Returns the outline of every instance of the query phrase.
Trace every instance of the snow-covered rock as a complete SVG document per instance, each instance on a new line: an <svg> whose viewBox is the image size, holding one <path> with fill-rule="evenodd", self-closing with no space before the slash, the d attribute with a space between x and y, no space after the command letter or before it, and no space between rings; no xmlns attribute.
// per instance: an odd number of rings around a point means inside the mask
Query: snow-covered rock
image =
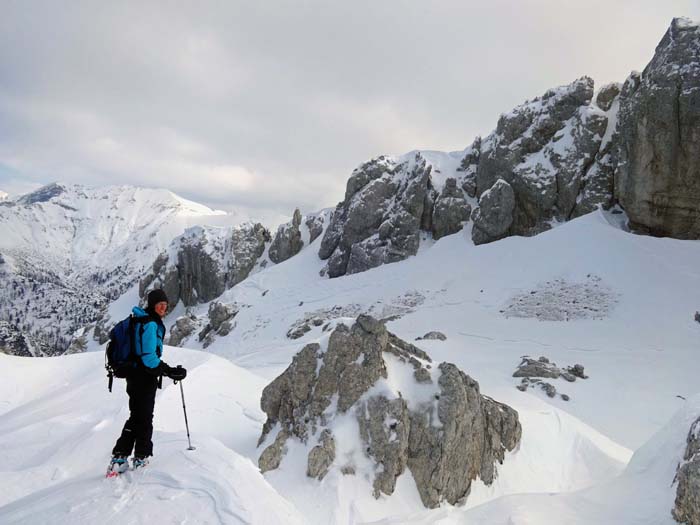
<svg viewBox="0 0 700 525"><path fill-rule="evenodd" d="M302 235L300 229L302 218L299 209L295 209L292 221L284 225L280 225L273 239L268 253L271 261L275 263L279 263L284 261L297 254L303 247Z"/></svg>
<svg viewBox="0 0 700 525"><path fill-rule="evenodd" d="M259 223L245 223L238 226L224 228L220 227L192 227L172 242L168 249L157 257L150 271L141 281L139 287L139 294L142 298L152 289L161 288L166 292L171 308L175 307L181 300L185 306L208 302L217 298L226 290L245 279L254 268L263 254L270 240L269 231Z"/></svg>
<svg viewBox="0 0 700 525"><path fill-rule="evenodd" d="M513 223L516 200L512 186L502 179L498 179L492 187L482 193L478 206L472 213L473 226L472 233L473 242L478 245L505 237L510 230Z"/></svg>
<svg viewBox="0 0 700 525"><path fill-rule="evenodd" d="M425 352L389 333L381 322L362 314L351 327L340 323L322 344L312 343L300 350L286 370L263 390L261 406L268 416L259 442L265 446L258 462L263 472L278 468L283 461L288 439L297 439L312 447L308 453L307 476L323 479L332 467L346 474L362 474L371 476L375 496L394 493L398 476L408 467L414 479L424 506L434 508L444 501L454 504L464 502L469 494L472 481L478 478L488 486L496 477L495 463L503 463L505 453L516 448L521 439L521 428L516 410L480 394L478 383L450 363L445 362L436 367ZM368 458L375 466L364 473ZM357 432L362 444L358 445L352 437Z"/></svg>
<svg viewBox="0 0 700 525"><path fill-rule="evenodd" d="M397 158L382 156L364 163L356 169L348 180L344 200L336 207L322 241L319 252L320 259L328 260L327 273L331 278L360 272L388 263L400 261L418 253L421 231L432 232L436 238L461 230L463 221L468 220L470 209L462 190L457 186L458 160L455 156L433 152L412 152Z"/></svg>
<svg viewBox="0 0 700 525"><path fill-rule="evenodd" d="M700 524L700 415L690 427L687 439L687 445L683 457L683 461L679 466L675 481L678 484L673 514L678 522L693 525Z"/></svg>
<svg viewBox="0 0 700 525"><path fill-rule="evenodd" d="M495 131L481 141L476 178L476 190L479 197L501 179L511 185L516 196L512 223L508 229L508 234L529 235L548 229L551 219L567 220L574 210L584 177L594 160L606 130L608 119L605 113L592 102L594 91L593 80L584 76L568 85L549 90L542 96L521 105L500 117Z"/></svg>
<svg viewBox="0 0 700 525"><path fill-rule="evenodd" d="M328 210L302 216L299 209L295 209L292 220L279 226L272 240L268 253L269 257L272 262L277 264L286 260L299 253L305 244L312 244L323 232L324 226L329 214Z"/></svg>

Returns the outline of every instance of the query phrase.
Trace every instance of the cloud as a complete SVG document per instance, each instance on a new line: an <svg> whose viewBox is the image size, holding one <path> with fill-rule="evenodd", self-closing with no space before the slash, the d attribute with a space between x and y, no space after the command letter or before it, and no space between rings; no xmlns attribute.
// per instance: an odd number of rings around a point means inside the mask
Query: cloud
<svg viewBox="0 0 700 525"><path fill-rule="evenodd" d="M492 1L380 2L358 0L352 3L302 2L217 2L177 6L170 2L72 2L68 4L15 2L4 5L0 29L0 190L26 189L56 180L94 185L125 184L166 187L191 200L226 209L247 209L250 213L290 215L296 205L308 210L334 205L342 197L346 179L354 167L372 156L421 149L458 150L494 127L500 113L553 87L587 74L600 83L623 80L631 69L643 69L673 16L700 17L700 7L683 0L561 2L557 0Z"/></svg>

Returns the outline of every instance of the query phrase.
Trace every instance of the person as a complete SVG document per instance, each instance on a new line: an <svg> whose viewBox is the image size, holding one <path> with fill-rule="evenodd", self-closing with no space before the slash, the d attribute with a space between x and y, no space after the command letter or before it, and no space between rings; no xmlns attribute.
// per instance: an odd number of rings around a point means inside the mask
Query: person
<svg viewBox="0 0 700 525"><path fill-rule="evenodd" d="M126 376L126 390L129 397L129 405L130 415L112 451L112 457L108 471L108 476L122 473L128 469L128 458L133 450L132 468L139 468L148 464L148 459L153 453L152 433L153 429L153 415L156 391L165 376L177 381L185 379L187 372L182 366L171 367L162 360L163 340L166 330L162 320L168 309L168 300L164 291L159 288L150 292L147 297L147 306L145 310L137 306L132 309L133 316L142 318L147 316L142 326L136 325L136 335L134 343L134 352L136 356L136 365Z"/></svg>

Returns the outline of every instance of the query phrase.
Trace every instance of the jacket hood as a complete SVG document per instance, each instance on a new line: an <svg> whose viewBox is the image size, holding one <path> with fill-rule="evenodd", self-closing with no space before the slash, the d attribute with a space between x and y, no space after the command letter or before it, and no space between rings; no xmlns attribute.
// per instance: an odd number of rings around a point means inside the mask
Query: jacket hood
<svg viewBox="0 0 700 525"><path fill-rule="evenodd" d="M138 306L134 306L132 309L132 313L136 316L138 316L140 317L148 315L148 314L145 310Z"/></svg>

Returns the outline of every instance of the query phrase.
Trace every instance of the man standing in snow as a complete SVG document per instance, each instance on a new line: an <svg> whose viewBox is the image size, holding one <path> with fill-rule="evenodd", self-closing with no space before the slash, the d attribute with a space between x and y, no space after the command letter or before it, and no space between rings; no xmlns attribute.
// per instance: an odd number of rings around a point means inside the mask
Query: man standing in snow
<svg viewBox="0 0 700 525"><path fill-rule="evenodd" d="M143 319L136 325L133 351L136 357L136 366L126 375L126 390L129 397L130 416L124 425L122 432L112 451L113 455L107 475L117 475L128 469L128 457L134 450L133 468L138 468L146 465L153 451L152 437L153 427L153 415L156 391L164 375L178 382L186 378L186 370L180 366L173 368L161 360L165 327L162 321L169 304L164 290L158 289L150 292L147 298L147 306L145 310L137 306L132 309L133 318Z"/></svg>

